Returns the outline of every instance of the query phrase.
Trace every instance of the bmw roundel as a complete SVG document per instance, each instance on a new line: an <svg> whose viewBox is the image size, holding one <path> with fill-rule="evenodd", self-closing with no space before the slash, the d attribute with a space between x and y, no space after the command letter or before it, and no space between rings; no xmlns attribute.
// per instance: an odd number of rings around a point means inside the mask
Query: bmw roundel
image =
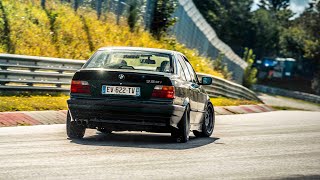
<svg viewBox="0 0 320 180"><path fill-rule="evenodd" d="M119 74L118 77L121 81L122 80L126 78L125 77L123 74Z"/></svg>

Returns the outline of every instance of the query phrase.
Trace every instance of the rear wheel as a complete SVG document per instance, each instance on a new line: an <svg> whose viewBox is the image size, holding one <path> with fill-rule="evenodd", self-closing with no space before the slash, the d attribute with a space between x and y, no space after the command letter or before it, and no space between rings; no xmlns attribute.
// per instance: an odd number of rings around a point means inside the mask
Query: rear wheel
<svg viewBox="0 0 320 180"><path fill-rule="evenodd" d="M202 132L197 131L193 131L194 135L197 137L210 137L212 135L214 127L215 121L215 117L213 109L213 106L210 104L209 104L207 109L205 115L202 125Z"/></svg>
<svg viewBox="0 0 320 180"><path fill-rule="evenodd" d="M178 128L180 129L174 130L171 134L171 136L177 141L175 142L183 143L187 142L189 140L190 126L190 110L189 106L187 106L183 116L181 120L178 125Z"/></svg>
<svg viewBox="0 0 320 180"><path fill-rule="evenodd" d="M82 125L77 124L74 120L73 122L72 119L69 110L67 114L66 126L67 136L72 139L82 139L85 133L86 127Z"/></svg>

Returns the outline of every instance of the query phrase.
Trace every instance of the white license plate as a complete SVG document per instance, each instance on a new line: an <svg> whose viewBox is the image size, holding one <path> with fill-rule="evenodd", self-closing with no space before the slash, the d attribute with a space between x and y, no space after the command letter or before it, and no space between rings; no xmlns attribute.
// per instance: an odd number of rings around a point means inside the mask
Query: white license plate
<svg viewBox="0 0 320 180"><path fill-rule="evenodd" d="M135 87L119 86L111 86L103 85L102 88L102 94L111 95L123 95L136 96L140 96L140 87Z"/></svg>

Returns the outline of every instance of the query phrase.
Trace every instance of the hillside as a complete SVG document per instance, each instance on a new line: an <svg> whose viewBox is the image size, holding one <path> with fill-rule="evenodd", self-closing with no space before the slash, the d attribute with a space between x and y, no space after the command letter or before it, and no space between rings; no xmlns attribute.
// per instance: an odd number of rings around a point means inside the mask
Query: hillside
<svg viewBox="0 0 320 180"><path fill-rule="evenodd" d="M13 0L1 0L2 4L0 8L0 53L7 53L42 56L67 58L74 59L87 59L97 48L105 46L137 46L159 48L170 49L179 51L185 54L189 59L197 72L201 72L210 74L221 77L224 76L219 72L214 70L210 59L199 57L197 51L188 49L172 39L158 41L149 34L141 29L131 33L124 18L120 25L116 25L113 14L109 14L105 20L97 20L95 12L88 8L80 8L76 14L69 5L60 3L60 1L48 1L46 10L41 9L39 1L27 0L11 1Z"/></svg>

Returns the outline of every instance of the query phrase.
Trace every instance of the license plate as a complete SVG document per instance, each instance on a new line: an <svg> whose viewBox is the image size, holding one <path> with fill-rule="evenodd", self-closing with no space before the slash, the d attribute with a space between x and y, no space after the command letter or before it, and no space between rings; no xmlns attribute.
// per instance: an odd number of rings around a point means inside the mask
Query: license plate
<svg viewBox="0 0 320 180"><path fill-rule="evenodd" d="M119 86L111 86L103 85L102 88L102 94L111 95L123 95L136 96L140 96L140 87L135 87Z"/></svg>

